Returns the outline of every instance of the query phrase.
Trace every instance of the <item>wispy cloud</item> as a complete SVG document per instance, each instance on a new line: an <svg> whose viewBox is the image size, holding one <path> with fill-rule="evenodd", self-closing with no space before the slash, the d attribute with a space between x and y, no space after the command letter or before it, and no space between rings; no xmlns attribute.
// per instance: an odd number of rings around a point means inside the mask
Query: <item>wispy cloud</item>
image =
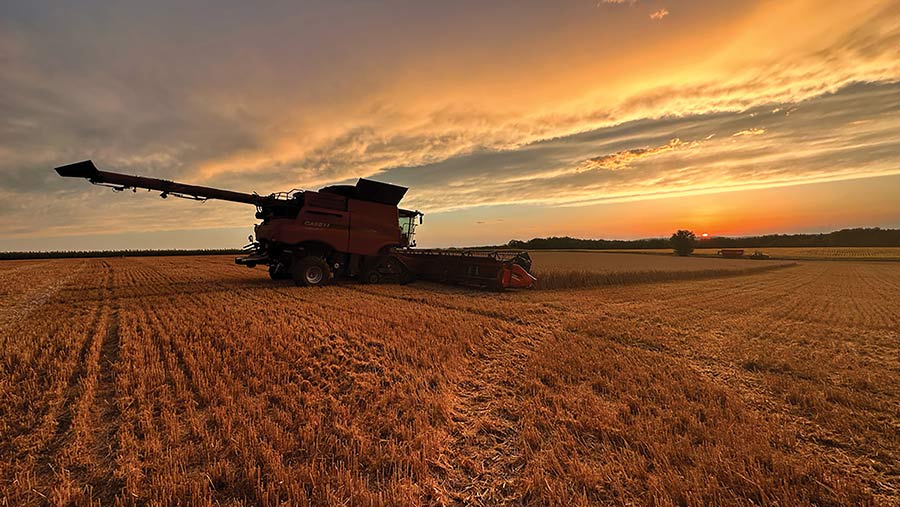
<svg viewBox="0 0 900 507"><path fill-rule="evenodd" d="M522 203L579 206L594 204L779 186L900 173L900 120L900 84L884 85L854 85L833 94L791 105L796 110L790 117L768 105L741 112L705 114L654 120L643 120L529 145L505 152L472 154L430 165L389 170L382 176L412 186L409 203L422 209L449 210L478 205ZM676 131L678 138L666 137Z"/></svg>
<svg viewBox="0 0 900 507"><path fill-rule="evenodd" d="M746 129L733 133L731 137L752 136L762 135L766 133L766 129L762 128L749 128L751 129ZM778 112L777 110L772 112Z"/></svg>
<svg viewBox="0 0 900 507"><path fill-rule="evenodd" d="M670 13L667 9L663 8L652 12L648 17L652 20L661 20L665 17L669 15Z"/></svg>
<svg viewBox="0 0 900 507"><path fill-rule="evenodd" d="M689 149L699 147L702 141L693 141L685 142L677 138L673 138L668 143L654 147L645 147L622 150L612 154L590 158L581 165L586 169L618 170L628 168L636 161L657 155L677 150Z"/></svg>

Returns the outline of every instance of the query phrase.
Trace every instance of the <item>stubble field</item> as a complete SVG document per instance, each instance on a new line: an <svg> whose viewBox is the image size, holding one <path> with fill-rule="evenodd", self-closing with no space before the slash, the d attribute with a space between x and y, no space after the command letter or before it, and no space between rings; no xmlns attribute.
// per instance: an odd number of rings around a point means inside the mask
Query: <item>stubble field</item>
<svg viewBox="0 0 900 507"><path fill-rule="evenodd" d="M659 282L678 280L693 280L760 273L793 265L787 261L749 261L745 259L731 259L692 257L680 257L672 255L645 255L618 252L614 254L598 251L530 251L538 277L537 289L569 289L607 285Z"/></svg>
<svg viewBox="0 0 900 507"><path fill-rule="evenodd" d="M611 270L535 262L544 279L558 275L557 288L497 294L429 284L363 286L350 282L317 290L269 281L263 271L233 266L229 257L181 257L0 262L0 504L7 505L485 505L508 504L551 505L799 505L898 504L900 480L900 264L872 262L759 263L766 269L683 275L683 279L597 278L582 288L562 288L573 272L604 274ZM631 266L627 273L665 272Z"/></svg>

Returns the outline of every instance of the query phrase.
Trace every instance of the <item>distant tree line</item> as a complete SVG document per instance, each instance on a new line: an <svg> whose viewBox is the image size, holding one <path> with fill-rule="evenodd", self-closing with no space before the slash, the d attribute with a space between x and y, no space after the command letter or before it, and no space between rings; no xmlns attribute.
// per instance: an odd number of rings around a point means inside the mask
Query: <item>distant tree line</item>
<svg viewBox="0 0 900 507"><path fill-rule="evenodd" d="M819 234L780 234L738 238L716 237L700 242L703 246L719 248L736 247L900 247L900 229L862 228L853 228Z"/></svg>
<svg viewBox="0 0 900 507"><path fill-rule="evenodd" d="M900 229L864 228L854 228L819 234L778 234L742 237L712 237L696 241L695 246L703 248L754 248L777 247L900 247ZM669 238L658 238L630 240L582 239L567 237L549 237L547 238L536 238L526 241L512 240L506 246L511 248L536 250L545 249L665 249L673 247Z"/></svg>
<svg viewBox="0 0 900 507"><path fill-rule="evenodd" d="M154 256L177 256L210 255L241 254L243 250L237 249L213 249L181 250L174 249L170 250L117 250L95 251L54 251L44 252L38 251L16 252L0 252L0 260L39 259L76 258L119 257Z"/></svg>

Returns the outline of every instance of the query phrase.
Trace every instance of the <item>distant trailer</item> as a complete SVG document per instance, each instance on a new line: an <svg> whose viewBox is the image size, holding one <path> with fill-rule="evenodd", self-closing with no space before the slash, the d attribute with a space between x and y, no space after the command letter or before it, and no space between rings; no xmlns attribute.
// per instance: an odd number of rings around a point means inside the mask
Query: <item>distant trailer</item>
<svg viewBox="0 0 900 507"><path fill-rule="evenodd" d="M726 258L740 258L744 256L744 249L720 249L716 254L720 256Z"/></svg>

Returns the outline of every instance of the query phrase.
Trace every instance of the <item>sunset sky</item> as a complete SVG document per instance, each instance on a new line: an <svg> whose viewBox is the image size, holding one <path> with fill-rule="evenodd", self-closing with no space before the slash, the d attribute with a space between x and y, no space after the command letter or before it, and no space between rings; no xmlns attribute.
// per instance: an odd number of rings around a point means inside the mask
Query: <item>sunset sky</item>
<svg viewBox="0 0 900 507"><path fill-rule="evenodd" d="M855 226L900 227L900 3L895 0L821 0L737 1L714 0L428 1L197 1L111 2L85 0L0 2L0 250L240 247L255 221L252 207L233 203L162 200L148 193L119 193L55 175L55 166L91 158L102 169L262 193L372 178L411 187L402 205L426 213L418 238L420 246L473 245L552 235L615 238L660 237L682 227L717 235L826 231Z"/></svg>

